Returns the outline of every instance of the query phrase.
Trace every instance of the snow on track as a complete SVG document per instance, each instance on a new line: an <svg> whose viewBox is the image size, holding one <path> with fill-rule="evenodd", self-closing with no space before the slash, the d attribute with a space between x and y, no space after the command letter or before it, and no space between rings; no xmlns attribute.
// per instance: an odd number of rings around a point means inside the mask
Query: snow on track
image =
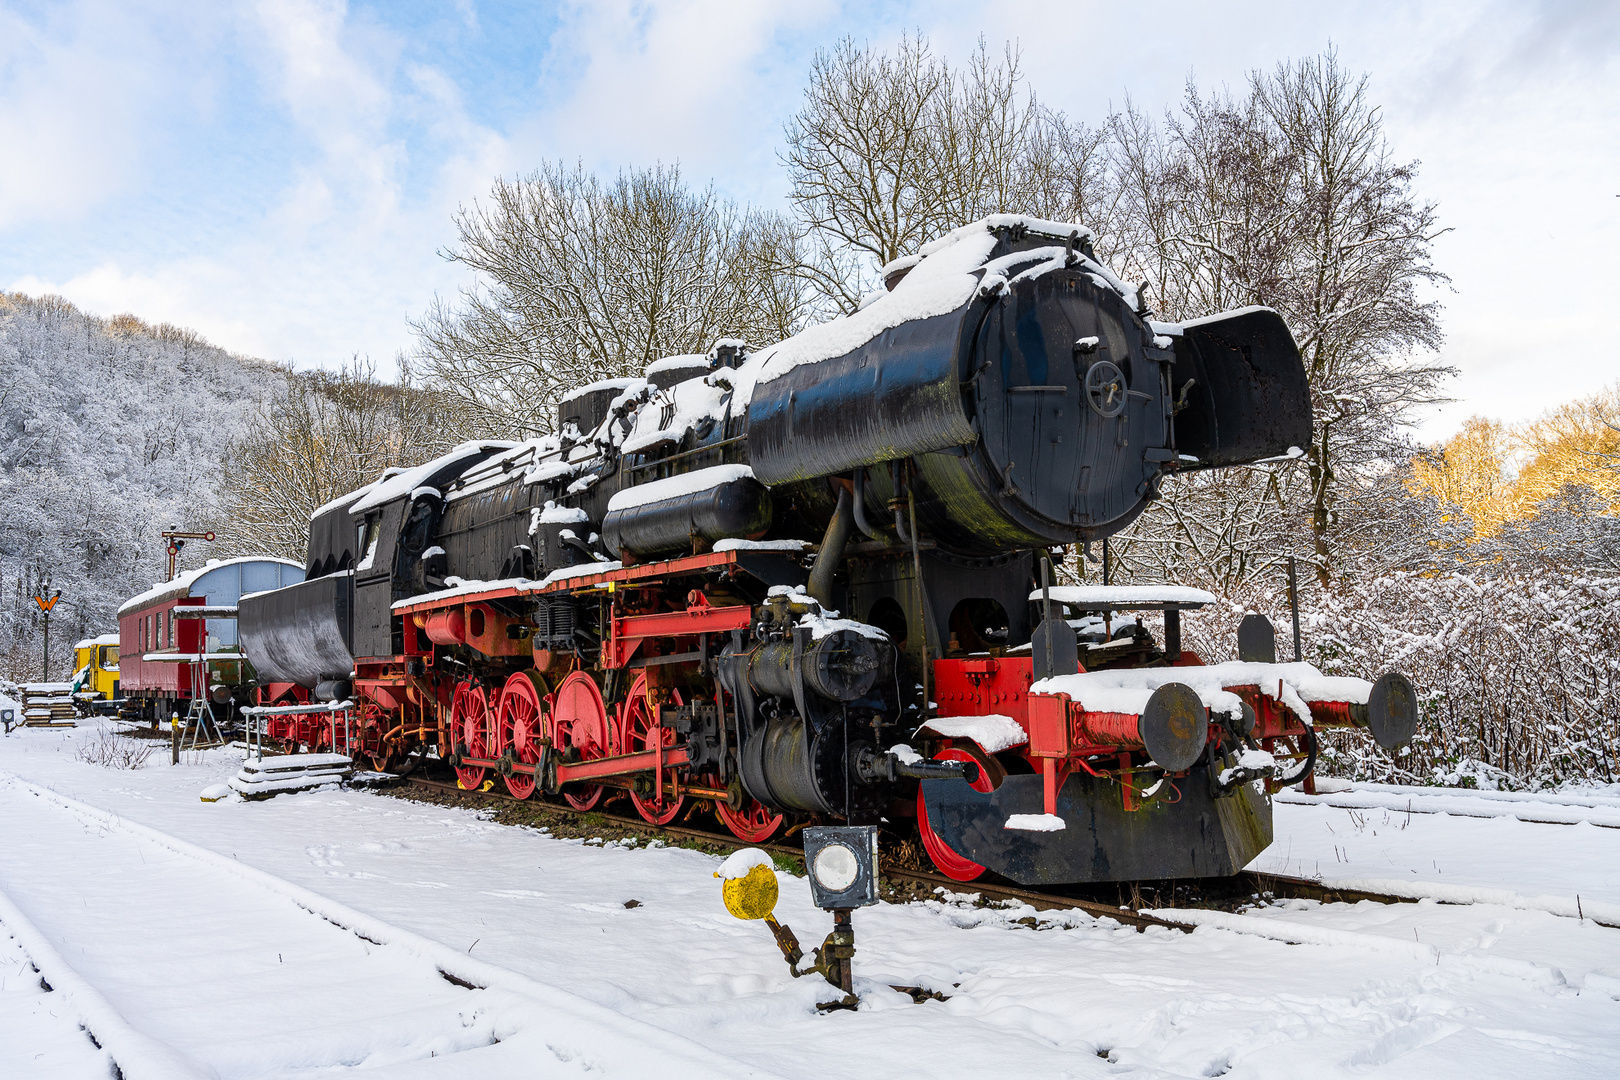
<svg viewBox="0 0 1620 1080"><path fill-rule="evenodd" d="M1359 784L1312 795L1291 788L1277 794L1276 801L1301 805L1322 805L1345 809L1380 809L1419 814L1442 814L1465 817L1509 817L1529 823L1570 825L1584 823L1607 828L1620 828L1620 800L1613 797L1478 791Z"/></svg>
<svg viewBox="0 0 1620 1080"><path fill-rule="evenodd" d="M1296 1078L1557 1076L1562 1080L1620 1077L1620 931L1539 911L1496 905L1283 903L1238 915L1240 934L1212 926L1138 932L1074 912L963 904L944 894L922 903L877 905L856 914L858 1012L816 1013L829 988L816 979L791 980L764 927L731 919L719 902L716 859L691 850L583 844L493 822L488 814L341 789L251 802L199 803L196 792L236 771L241 759L221 750L125 773L74 761L73 748L87 733L23 733L0 741L0 767L215 852L232 868L247 863L386 925L425 938L418 971L480 956L532 988L501 1003L495 986L476 993L517 1030L503 1042L440 1058L380 1066L375 1075L476 1080L554 1074L659 1077L692 1073L683 1054L648 1056L648 1032L671 1048L700 1043L709 1076L778 1075L803 1080L850 1076L975 1080L998 1076ZM1281 804L1273 858L1351 873L1620 901L1620 830L1429 815L1404 815ZM802 879L781 873L779 915L810 947L831 927ZM95 823L36 872L73 897L74 875L98 853L102 825ZM560 1007L520 1014L538 982L555 988ZM916 1003L889 983L937 989L950 1000ZM177 934L183 922L147 922L152 934ZM563 1066L548 1043L575 1057Z"/></svg>
<svg viewBox="0 0 1620 1080"><path fill-rule="evenodd" d="M1289 792L1278 796L1276 842L1247 868L1253 871L1310 877L1327 885L1455 905L1487 905L1500 909L1544 912L1570 919L1620 926L1620 829L1604 826L1603 815L1616 813L1612 789L1555 793L1511 793L1326 781L1318 797Z"/></svg>
<svg viewBox="0 0 1620 1080"><path fill-rule="evenodd" d="M250 867L0 771L0 917L26 952L63 989L79 1021L103 1043L129 1080L296 1076L337 1067L365 1068L438 1058L508 1042L518 1035L539 1033L545 1041L523 1071L528 1075L577 1075L580 1068L631 1076L657 1060L660 1076L742 1075L746 1071L669 1033L646 1028L590 1003L418 937Z"/></svg>
<svg viewBox="0 0 1620 1080"><path fill-rule="evenodd" d="M96 1046L81 1027L71 1004L56 985L49 982L18 941L12 915L6 914L0 929L0 1047L12 1051L3 1058L7 1080L104 1080L111 1075L112 1064L107 1051Z"/></svg>
<svg viewBox="0 0 1620 1080"><path fill-rule="evenodd" d="M57 950L5 894L0 892L0 921L10 933L14 944L40 976L40 985L64 996L67 1011L94 1042L107 1051L108 1063L117 1066L125 1080L214 1080L218 1075L142 1032L135 1030L91 984L65 962Z"/></svg>

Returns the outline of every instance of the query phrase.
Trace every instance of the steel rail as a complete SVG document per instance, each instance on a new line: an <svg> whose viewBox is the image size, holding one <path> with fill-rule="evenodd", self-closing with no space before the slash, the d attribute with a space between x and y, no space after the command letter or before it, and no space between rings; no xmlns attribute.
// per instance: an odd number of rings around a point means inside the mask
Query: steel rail
<svg viewBox="0 0 1620 1080"><path fill-rule="evenodd" d="M1152 909L1121 907L1052 892L996 882L962 882L937 873L888 861L881 864L884 878L891 882L909 882L964 895L978 894L992 900L1016 900L1038 910L1080 910L1097 918L1109 918L1141 930L1154 926L1190 933L1195 927L1154 916ZM1367 900L1385 904L1416 903L1418 898L1336 887L1304 878L1245 872L1238 876L1249 883L1249 891L1280 897L1351 903ZM753 846L774 853L802 859L802 847L778 842L747 845L729 832L674 825L654 825L641 818L598 810L589 812L605 825L660 839L686 839L733 847ZM563 817L583 817L580 811L535 799L521 800L501 791L468 791L453 783L410 776L405 785L447 792L473 800L515 802Z"/></svg>

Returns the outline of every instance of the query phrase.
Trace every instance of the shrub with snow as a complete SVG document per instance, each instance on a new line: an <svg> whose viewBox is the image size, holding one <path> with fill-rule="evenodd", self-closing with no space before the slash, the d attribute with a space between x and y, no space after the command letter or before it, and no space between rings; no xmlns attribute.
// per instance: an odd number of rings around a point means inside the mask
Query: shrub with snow
<svg viewBox="0 0 1620 1080"><path fill-rule="evenodd" d="M147 740L140 740L101 729L96 738L79 745L74 755L81 761L113 769L137 769L143 766L157 748L158 744Z"/></svg>

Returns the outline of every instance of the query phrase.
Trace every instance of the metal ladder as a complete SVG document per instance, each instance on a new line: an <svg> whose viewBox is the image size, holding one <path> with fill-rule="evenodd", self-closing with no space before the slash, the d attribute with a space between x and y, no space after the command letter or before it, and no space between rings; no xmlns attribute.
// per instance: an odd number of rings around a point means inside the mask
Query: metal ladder
<svg viewBox="0 0 1620 1080"><path fill-rule="evenodd" d="M223 744L223 738L208 701L209 681L207 675L207 660L191 663L191 702L186 718L186 730L191 740L189 750L199 750L209 742ZM204 734L212 732L212 740L204 740ZM189 749L182 743L181 750Z"/></svg>

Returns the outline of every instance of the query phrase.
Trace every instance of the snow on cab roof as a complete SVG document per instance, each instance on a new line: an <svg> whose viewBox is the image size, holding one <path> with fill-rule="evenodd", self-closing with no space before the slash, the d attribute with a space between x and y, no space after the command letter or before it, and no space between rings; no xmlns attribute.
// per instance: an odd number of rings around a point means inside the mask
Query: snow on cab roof
<svg viewBox="0 0 1620 1080"><path fill-rule="evenodd" d="M127 613L168 599L188 596L190 588L198 579L211 572L233 566L260 563L279 564L303 572L304 564L285 559L261 556L245 556L223 560L209 560L205 565L182 572L171 581L157 584L150 589L127 600L118 610L117 615L121 617Z"/></svg>
<svg viewBox="0 0 1620 1080"><path fill-rule="evenodd" d="M80 640L74 646L75 650L90 648L105 645L116 645L120 643L120 636L117 632Z"/></svg>
<svg viewBox="0 0 1620 1080"><path fill-rule="evenodd" d="M380 482L379 480L339 496L318 507L310 513L310 520L312 521L326 513L357 501Z"/></svg>
<svg viewBox="0 0 1620 1080"><path fill-rule="evenodd" d="M514 449L518 444L508 441L470 441L459 445L446 454L415 467L403 470L391 476L387 473L367 489L360 499L348 507L349 514L359 514L404 496L427 483L429 478L445 468L463 460L493 451L502 451Z"/></svg>

